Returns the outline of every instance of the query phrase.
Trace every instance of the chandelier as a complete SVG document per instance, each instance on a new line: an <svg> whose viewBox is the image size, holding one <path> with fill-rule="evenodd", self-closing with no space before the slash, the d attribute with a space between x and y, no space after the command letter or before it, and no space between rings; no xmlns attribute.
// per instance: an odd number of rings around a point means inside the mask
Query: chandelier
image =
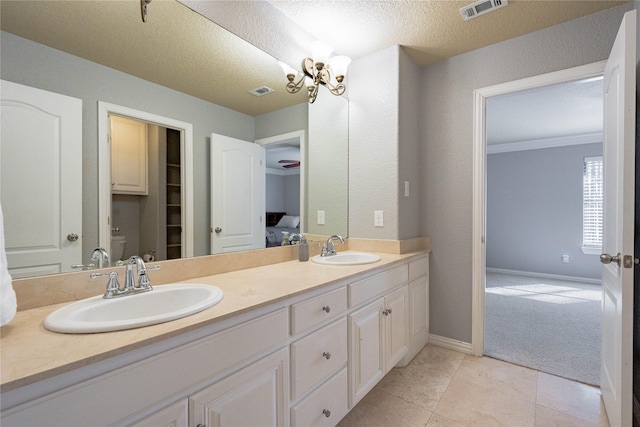
<svg viewBox="0 0 640 427"><path fill-rule="evenodd" d="M286 87L287 91L292 94L298 93L305 85L308 91L309 103L313 103L318 95L319 86L323 84L333 95L340 96L345 93L346 87L344 81L346 74L347 68L351 61L350 57L344 56L335 56L331 57L332 49L328 46L321 42L316 42L312 44L312 57L307 57L302 60L302 68L303 72L298 81L295 81L300 72L281 62L279 62L288 80Z"/></svg>

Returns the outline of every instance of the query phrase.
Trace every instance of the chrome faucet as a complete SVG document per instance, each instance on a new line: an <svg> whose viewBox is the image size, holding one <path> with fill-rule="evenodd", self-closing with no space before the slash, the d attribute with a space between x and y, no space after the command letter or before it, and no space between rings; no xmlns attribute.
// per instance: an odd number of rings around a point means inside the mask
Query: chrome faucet
<svg viewBox="0 0 640 427"><path fill-rule="evenodd" d="M344 238L338 235L331 235L327 240L322 246L321 257L336 255L335 247L332 241L335 239L335 240L339 240L341 244L345 244Z"/></svg>
<svg viewBox="0 0 640 427"><path fill-rule="evenodd" d="M126 269L124 289L124 293L143 292L152 290L148 276L146 266L142 258L135 255L129 258L126 265ZM136 266L138 277L139 277L137 286L135 283L133 271L134 264Z"/></svg>
<svg viewBox="0 0 640 427"><path fill-rule="evenodd" d="M115 270L107 274L109 278L103 298L109 299L153 290L147 272L150 270L156 270L160 269L160 265L156 265L148 269L140 256L131 256L126 262L125 283L124 287L121 288L117 278L118 274ZM107 273L99 272L90 273L90 278L93 279L106 276ZM137 286L135 283L133 268L135 264L139 278Z"/></svg>
<svg viewBox="0 0 640 427"><path fill-rule="evenodd" d="M97 261L98 268L110 267L110 260L108 252L102 247L97 247L92 253L90 260L93 261Z"/></svg>

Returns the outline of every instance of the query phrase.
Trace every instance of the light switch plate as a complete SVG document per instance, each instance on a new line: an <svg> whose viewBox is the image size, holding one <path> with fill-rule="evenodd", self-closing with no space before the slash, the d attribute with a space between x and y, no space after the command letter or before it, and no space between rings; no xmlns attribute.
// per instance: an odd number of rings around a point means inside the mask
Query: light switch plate
<svg viewBox="0 0 640 427"><path fill-rule="evenodd" d="M317 213L317 224L320 225L324 225L325 223L325 211L323 210L318 210Z"/></svg>

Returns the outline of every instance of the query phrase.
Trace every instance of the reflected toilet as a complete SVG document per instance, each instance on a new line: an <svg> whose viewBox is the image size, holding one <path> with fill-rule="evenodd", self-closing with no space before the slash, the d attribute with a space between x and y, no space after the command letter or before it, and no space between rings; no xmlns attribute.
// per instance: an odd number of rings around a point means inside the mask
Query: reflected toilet
<svg viewBox="0 0 640 427"><path fill-rule="evenodd" d="M126 241L126 237L121 235L119 236L111 236L111 258L112 262L114 262L122 259L124 252Z"/></svg>

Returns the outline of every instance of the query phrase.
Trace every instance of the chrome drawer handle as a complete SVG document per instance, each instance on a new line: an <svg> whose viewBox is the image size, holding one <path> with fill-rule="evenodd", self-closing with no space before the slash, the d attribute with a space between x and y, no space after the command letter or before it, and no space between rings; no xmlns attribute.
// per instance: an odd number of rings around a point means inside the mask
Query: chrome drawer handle
<svg viewBox="0 0 640 427"><path fill-rule="evenodd" d="M325 408L322 412L327 418L331 416L331 414L330 410L326 409Z"/></svg>
<svg viewBox="0 0 640 427"><path fill-rule="evenodd" d="M331 353L329 352L323 352L323 357L325 357L328 361L331 357Z"/></svg>
<svg viewBox="0 0 640 427"><path fill-rule="evenodd" d="M323 306L322 309L324 311L327 313L329 313L331 310L329 306Z"/></svg>

